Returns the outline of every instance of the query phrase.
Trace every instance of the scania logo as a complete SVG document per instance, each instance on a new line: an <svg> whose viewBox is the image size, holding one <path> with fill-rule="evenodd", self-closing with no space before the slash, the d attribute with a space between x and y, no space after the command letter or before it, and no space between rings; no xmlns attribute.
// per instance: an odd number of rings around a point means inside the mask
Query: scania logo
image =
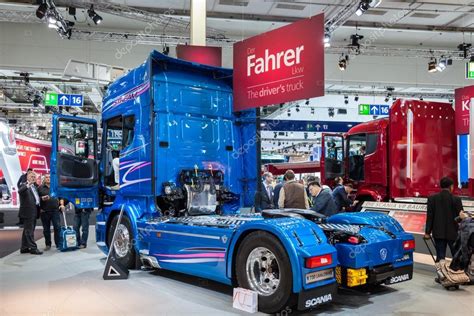
<svg viewBox="0 0 474 316"><path fill-rule="evenodd" d="M409 278L410 278L408 274L403 274L405 275L395 276L390 279L390 284L392 284L405 281L409 280Z"/></svg>
<svg viewBox="0 0 474 316"><path fill-rule="evenodd" d="M326 294L326 295L311 299L307 300L305 303L305 307L308 308L313 307L320 304L328 302L332 300L332 294Z"/></svg>
<svg viewBox="0 0 474 316"><path fill-rule="evenodd" d="M386 248L382 248L380 251L380 257L382 260L386 260L388 252Z"/></svg>
<svg viewBox="0 0 474 316"><path fill-rule="evenodd" d="M226 243L228 239L226 235L222 235L224 236L221 236L221 241L224 243Z"/></svg>

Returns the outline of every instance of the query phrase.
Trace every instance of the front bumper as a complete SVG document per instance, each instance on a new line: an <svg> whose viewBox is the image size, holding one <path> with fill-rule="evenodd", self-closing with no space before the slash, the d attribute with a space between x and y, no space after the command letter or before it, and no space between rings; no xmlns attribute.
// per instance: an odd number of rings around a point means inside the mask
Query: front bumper
<svg viewBox="0 0 474 316"><path fill-rule="evenodd" d="M337 282L336 282L323 286L322 286L309 290L300 292L298 295L298 304L297 306L298 310L303 310L315 308L315 307L332 302L337 294L337 290L338 286Z"/></svg>
<svg viewBox="0 0 474 316"><path fill-rule="evenodd" d="M388 285L411 280L413 276L413 264L395 268L390 264L376 267L372 269L368 269L362 268L358 269L354 269L342 267L337 267L336 272L336 280L341 286L348 287L354 287L367 284L371 285L378 284L384 284Z"/></svg>

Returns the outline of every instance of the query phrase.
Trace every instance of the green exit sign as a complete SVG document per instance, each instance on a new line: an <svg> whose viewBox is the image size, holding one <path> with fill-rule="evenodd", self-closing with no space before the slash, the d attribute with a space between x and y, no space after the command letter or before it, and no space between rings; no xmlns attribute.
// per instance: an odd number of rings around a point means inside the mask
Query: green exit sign
<svg viewBox="0 0 474 316"><path fill-rule="evenodd" d="M471 62L466 63L466 79L474 79L474 61L469 61Z"/></svg>
<svg viewBox="0 0 474 316"><path fill-rule="evenodd" d="M47 92L44 100L44 104L47 106L57 106L58 104L58 95L57 93L53 93Z"/></svg>
<svg viewBox="0 0 474 316"><path fill-rule="evenodd" d="M368 104L359 104L359 115L370 115L370 105Z"/></svg>

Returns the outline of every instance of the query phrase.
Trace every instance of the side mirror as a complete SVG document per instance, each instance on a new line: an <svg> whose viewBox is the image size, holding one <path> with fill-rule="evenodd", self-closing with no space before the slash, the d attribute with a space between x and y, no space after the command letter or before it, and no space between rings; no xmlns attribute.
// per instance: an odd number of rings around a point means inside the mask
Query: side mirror
<svg viewBox="0 0 474 316"><path fill-rule="evenodd" d="M75 156L86 157L88 156L88 145L86 141L82 140L77 140L75 143Z"/></svg>

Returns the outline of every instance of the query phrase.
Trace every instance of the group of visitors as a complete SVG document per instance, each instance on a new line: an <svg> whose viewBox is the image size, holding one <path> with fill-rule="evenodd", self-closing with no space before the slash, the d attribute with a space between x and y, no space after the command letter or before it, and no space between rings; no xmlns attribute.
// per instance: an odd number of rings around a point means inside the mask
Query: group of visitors
<svg viewBox="0 0 474 316"><path fill-rule="evenodd" d="M23 231L20 252L26 254L41 255L43 252L38 249L34 235L37 219L40 218L43 226L43 233L45 240L45 251L50 250L52 245L51 232L51 226L53 227L54 235L54 243L57 249L61 249L60 222L60 215L64 214L67 201L50 196L50 175L46 173L43 177L40 185L38 186L37 175L32 169L28 169L26 173L21 176L18 182L18 191L20 199L20 205L19 214L20 222L23 226ZM74 226L79 248L86 248L88 236L90 209L76 209L75 214Z"/></svg>
<svg viewBox="0 0 474 316"><path fill-rule="evenodd" d="M329 216L347 210L357 202L350 199L349 195L352 190L352 184L348 183L343 183L343 179L339 177L335 179L336 186L332 192L329 187L322 185L317 177L310 176L304 181L297 181L295 174L292 170L287 170L284 175L283 181L273 187L274 179L272 173L268 172L264 173L262 190L256 193L255 200L255 210L259 212L265 209L286 208L311 209L319 213Z"/></svg>
<svg viewBox="0 0 474 316"><path fill-rule="evenodd" d="M282 181L274 186L274 177L269 171L263 174L263 190L255 194L255 211L259 212L265 209L289 209L293 208L302 209L310 209L324 215L329 216L351 209L358 201L349 198L349 194L353 191L352 183L345 183L340 176L334 180L335 186L333 190L327 186L321 184L319 178L312 176L307 177L305 181L297 181L293 170L286 170ZM454 253L453 244L457 237L457 219L465 217L461 199L453 195L454 181L448 177L443 177L440 182L441 191L429 197L427 205L427 218L425 228L425 238L433 237L436 249L437 261L445 259L447 247Z"/></svg>

